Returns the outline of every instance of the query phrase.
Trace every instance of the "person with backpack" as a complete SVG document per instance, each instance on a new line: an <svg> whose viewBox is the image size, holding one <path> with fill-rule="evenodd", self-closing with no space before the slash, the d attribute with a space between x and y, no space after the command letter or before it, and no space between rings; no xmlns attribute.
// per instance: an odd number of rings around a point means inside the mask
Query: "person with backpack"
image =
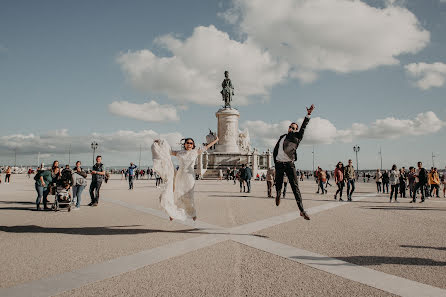
<svg viewBox="0 0 446 297"><path fill-rule="evenodd" d="M84 189L87 185L87 173L81 169L81 161L77 161L75 169L74 168L72 177L73 181L73 186L72 190L73 194L73 202L76 201L76 205L74 209L72 210L80 210L81 196Z"/></svg>
<svg viewBox="0 0 446 297"><path fill-rule="evenodd" d="M413 199L410 203L415 203L416 199L417 191L420 190L421 194L421 202L419 203L423 203L425 200L425 187L427 183L427 173L426 169L422 167L422 162L419 161L417 164L418 168L415 175L415 186L414 190Z"/></svg>

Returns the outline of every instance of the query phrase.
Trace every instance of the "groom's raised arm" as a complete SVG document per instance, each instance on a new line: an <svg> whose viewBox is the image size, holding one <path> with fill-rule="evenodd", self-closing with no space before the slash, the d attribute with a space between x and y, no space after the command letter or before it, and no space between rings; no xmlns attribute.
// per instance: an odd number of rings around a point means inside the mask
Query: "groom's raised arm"
<svg viewBox="0 0 446 297"><path fill-rule="evenodd" d="M312 104L310 108L306 108L307 110L307 115L304 119L299 130L298 134L298 138L301 139L302 139L307 125L309 122L311 114L313 111L315 107L314 108L314 104Z"/></svg>

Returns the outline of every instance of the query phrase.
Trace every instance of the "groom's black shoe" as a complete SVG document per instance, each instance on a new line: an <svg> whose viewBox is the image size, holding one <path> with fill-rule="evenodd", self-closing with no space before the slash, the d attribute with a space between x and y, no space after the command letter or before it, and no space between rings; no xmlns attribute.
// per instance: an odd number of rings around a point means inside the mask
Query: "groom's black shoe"
<svg viewBox="0 0 446 297"><path fill-rule="evenodd" d="M300 215L306 220L310 220L310 218L306 212L301 212Z"/></svg>
<svg viewBox="0 0 446 297"><path fill-rule="evenodd" d="M275 200L276 204L276 206L279 206L280 204L280 193L277 193L276 196Z"/></svg>

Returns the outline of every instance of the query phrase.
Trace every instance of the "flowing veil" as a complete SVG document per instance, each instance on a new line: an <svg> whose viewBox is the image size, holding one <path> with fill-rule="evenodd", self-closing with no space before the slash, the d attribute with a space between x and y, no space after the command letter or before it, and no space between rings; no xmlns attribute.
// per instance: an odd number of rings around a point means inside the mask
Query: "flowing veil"
<svg viewBox="0 0 446 297"><path fill-rule="evenodd" d="M173 190L174 186L175 170L171 158L171 148L166 140L158 140L153 143L151 148L152 152L153 166L153 170L157 172L160 176L165 184L164 189L159 198L160 200L160 204L170 217L181 220L185 220L187 216L184 209L178 207L175 200L175 196Z"/></svg>

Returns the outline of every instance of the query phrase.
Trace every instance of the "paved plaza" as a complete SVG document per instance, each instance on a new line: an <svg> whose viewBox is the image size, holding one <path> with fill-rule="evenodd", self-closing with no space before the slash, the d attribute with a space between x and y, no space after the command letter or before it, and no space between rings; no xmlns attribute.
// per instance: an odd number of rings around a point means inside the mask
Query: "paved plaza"
<svg viewBox="0 0 446 297"><path fill-rule="evenodd" d="M11 184L0 183L0 296L276 296L446 296L446 198L430 198L424 203L410 204L408 198L399 199L400 203L389 203L388 194L376 194L375 183L358 183L352 202L337 202L332 198L336 187L329 187L327 196L315 194L316 186L314 182L306 180L300 183L305 208L311 217L310 222L301 218L290 188L278 208L272 199L266 197L266 182L254 181L252 193L239 193L239 186L227 181L204 180L196 183L197 221L170 221L159 206L158 197L162 190L156 188L154 180L135 180L135 189L129 192L127 182L116 175L102 188L99 207L88 207L89 199L87 188L83 194L82 208L78 211L35 211L35 197L34 180L22 175L13 175Z"/></svg>

